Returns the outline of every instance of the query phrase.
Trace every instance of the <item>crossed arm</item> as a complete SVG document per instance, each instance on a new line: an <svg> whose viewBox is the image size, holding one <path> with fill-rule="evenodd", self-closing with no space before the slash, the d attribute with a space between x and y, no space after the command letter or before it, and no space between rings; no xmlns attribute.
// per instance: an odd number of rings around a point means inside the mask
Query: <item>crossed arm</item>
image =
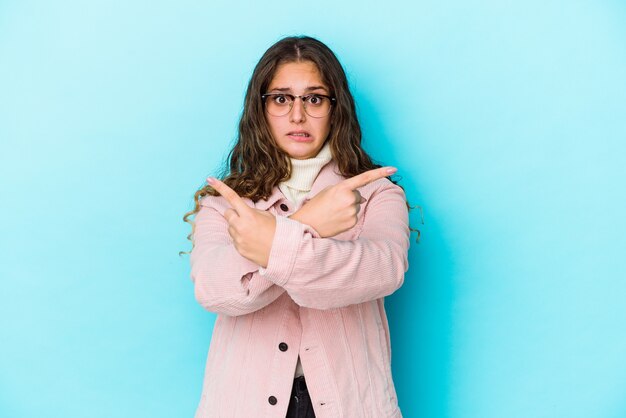
<svg viewBox="0 0 626 418"><path fill-rule="evenodd" d="M387 181L377 183L378 187L369 199L366 209L367 213L357 227L362 229L359 238L350 242L331 238L355 226L363 199L357 189L390 174L390 169L386 167L364 173L323 190L289 218L275 217L270 213L252 208L223 183L214 179L209 179L210 184L223 196L230 206L220 217L214 208L203 208L196 216L195 246L192 252L192 277L195 281L197 299L208 310L234 315L252 312L270 303L285 291L301 306L324 309L348 305L378 298L391 293L401 285L407 266L406 255L408 248L408 219L403 191Z"/></svg>

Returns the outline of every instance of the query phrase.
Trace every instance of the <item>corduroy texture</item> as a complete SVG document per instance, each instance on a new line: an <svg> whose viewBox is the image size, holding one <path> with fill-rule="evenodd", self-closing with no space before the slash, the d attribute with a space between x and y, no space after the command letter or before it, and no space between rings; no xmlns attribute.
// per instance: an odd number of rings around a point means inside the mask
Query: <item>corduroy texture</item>
<svg viewBox="0 0 626 418"><path fill-rule="evenodd" d="M196 216L195 245L191 255L191 276L194 281L196 298L203 307L218 314L207 361L203 391L195 418L285 417L298 355L301 359L316 416L320 418L401 418L391 374L391 352L388 326L383 299L402 285L408 265L409 232L407 207L403 190L384 178L358 189L367 200L362 206L357 226L332 238L322 238L310 227L285 217L299 209L276 188L268 200L248 204L276 215L277 227L267 268L262 268L240 256L233 246L222 214L229 206L223 198L210 196L203 199L201 209ZM343 181L332 161L322 168L307 197L313 196L325 187ZM280 209L280 204L287 204L287 212ZM288 345L286 350L279 349L280 343Z"/></svg>

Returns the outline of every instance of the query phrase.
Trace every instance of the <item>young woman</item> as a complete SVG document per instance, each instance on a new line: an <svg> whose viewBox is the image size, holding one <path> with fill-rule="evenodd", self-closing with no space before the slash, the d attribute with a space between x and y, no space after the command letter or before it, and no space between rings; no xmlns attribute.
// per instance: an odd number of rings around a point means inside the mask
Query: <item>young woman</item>
<svg viewBox="0 0 626 418"><path fill-rule="evenodd" d="M391 373L389 331L383 299L401 286L408 266L409 229L407 205L403 190L387 179L396 169L375 165L361 147L361 132L345 73L333 52L318 40L308 37L286 37L269 48L256 66L248 86L237 142L229 155L229 168L220 180L210 177L207 185L195 193L195 209L184 216L186 221L193 214L191 273L197 301L206 309L218 314L209 351L202 395L195 417L204 417L395 418L401 417Z"/></svg>

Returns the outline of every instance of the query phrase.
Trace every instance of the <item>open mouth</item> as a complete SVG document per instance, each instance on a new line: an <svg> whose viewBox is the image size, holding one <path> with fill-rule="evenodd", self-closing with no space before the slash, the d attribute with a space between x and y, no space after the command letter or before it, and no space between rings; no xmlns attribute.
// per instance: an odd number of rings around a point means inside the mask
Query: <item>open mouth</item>
<svg viewBox="0 0 626 418"><path fill-rule="evenodd" d="M292 131L287 134L287 135L292 141L299 142L309 142L313 141L313 138L308 132L304 131Z"/></svg>
<svg viewBox="0 0 626 418"><path fill-rule="evenodd" d="M307 132L302 131L298 131L296 132L290 132L286 135L290 136L306 138L310 137L310 134Z"/></svg>

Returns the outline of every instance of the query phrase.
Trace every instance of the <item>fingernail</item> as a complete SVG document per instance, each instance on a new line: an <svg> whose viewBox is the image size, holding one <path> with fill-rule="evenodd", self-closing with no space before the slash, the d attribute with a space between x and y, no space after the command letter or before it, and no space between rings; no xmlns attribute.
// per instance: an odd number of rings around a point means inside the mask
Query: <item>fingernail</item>
<svg viewBox="0 0 626 418"><path fill-rule="evenodd" d="M215 184L215 178L213 177L209 177L207 178L207 182L210 186L211 185Z"/></svg>
<svg viewBox="0 0 626 418"><path fill-rule="evenodd" d="M386 173L391 174L392 174L396 172L397 172L397 168L393 167L391 167L386 170Z"/></svg>

